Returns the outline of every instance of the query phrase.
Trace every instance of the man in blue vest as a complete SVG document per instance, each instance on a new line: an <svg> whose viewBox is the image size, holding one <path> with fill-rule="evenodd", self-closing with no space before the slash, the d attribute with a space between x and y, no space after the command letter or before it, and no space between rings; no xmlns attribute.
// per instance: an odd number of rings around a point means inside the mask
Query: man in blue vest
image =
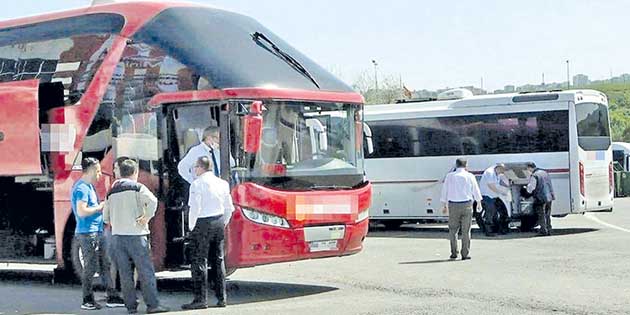
<svg viewBox="0 0 630 315"><path fill-rule="evenodd" d="M527 165L528 170L531 174L529 182L526 188L527 193L531 194L534 199L534 203L533 206L538 216L538 223L540 226L539 235L543 236L547 236L551 235L551 209L552 201L555 200L555 195L549 174L545 171L537 167L534 162L528 162Z"/></svg>

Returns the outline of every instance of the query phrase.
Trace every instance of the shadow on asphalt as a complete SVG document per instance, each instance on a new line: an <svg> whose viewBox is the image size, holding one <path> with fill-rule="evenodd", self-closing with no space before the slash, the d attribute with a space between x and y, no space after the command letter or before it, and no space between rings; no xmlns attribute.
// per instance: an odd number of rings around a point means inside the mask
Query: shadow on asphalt
<svg viewBox="0 0 630 315"><path fill-rule="evenodd" d="M368 237L391 238L407 238L430 239L444 239L448 238L448 227L427 227L403 226L395 230L387 230L380 228L375 228L370 230ZM472 239L503 240L537 238L538 236L536 232L521 232L513 228L508 234L502 235L498 234L495 236L485 236L478 228L472 228ZM557 229L553 229L551 237L580 234L599 231L599 229L589 228L559 228Z"/></svg>
<svg viewBox="0 0 630 315"><path fill-rule="evenodd" d="M288 283L265 282L234 280L228 280L227 285L229 304L234 305L270 301L320 294L337 290L339 289L335 287ZM8 285L38 290L48 290L58 288L70 289L75 290L80 294L81 288L80 284L52 284L52 274L45 272L19 271L2 270L0 273L0 279L1 285ZM192 287L190 279L182 278L171 278L169 279L158 279L158 287L161 297L169 299L180 299L185 303L192 295ZM96 291L103 291L102 286L96 285ZM214 292L209 290L209 296L211 300L214 295ZM0 315L3 311L1 305L0 307ZM47 311L42 308L42 312Z"/></svg>
<svg viewBox="0 0 630 315"><path fill-rule="evenodd" d="M458 260L452 259L436 259L434 260L419 261L401 262L398 264L403 265L422 264L429 264L442 263L455 262Z"/></svg>

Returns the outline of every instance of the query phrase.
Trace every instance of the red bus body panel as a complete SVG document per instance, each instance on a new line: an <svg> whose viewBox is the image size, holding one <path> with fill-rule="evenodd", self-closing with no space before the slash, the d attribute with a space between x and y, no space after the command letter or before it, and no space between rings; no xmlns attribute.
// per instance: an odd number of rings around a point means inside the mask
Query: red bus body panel
<svg viewBox="0 0 630 315"><path fill-rule="evenodd" d="M0 176L8 176L41 174L39 122L39 111L38 100L39 80L27 80L0 84Z"/></svg>

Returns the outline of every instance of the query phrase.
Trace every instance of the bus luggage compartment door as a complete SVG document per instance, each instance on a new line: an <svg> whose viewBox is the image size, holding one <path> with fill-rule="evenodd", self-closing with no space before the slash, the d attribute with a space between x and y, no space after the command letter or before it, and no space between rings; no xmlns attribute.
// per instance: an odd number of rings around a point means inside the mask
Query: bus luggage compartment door
<svg viewBox="0 0 630 315"><path fill-rule="evenodd" d="M37 79L26 81L12 82L0 84L0 176L32 175L41 174L39 114L38 95L39 83Z"/></svg>

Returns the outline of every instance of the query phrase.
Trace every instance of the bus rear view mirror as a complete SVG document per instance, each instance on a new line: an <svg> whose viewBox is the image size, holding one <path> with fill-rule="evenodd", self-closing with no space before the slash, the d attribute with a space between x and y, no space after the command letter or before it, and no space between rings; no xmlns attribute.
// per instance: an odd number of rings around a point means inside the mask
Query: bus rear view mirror
<svg viewBox="0 0 630 315"><path fill-rule="evenodd" d="M372 137L372 133L371 129L367 123L363 123L363 131L366 143L366 148L368 155L370 155L374 153L374 149Z"/></svg>
<svg viewBox="0 0 630 315"><path fill-rule="evenodd" d="M243 144L245 152L253 154L258 152L260 148L261 143L263 122L262 111L262 102L258 101L254 101L250 106L249 113L243 118L244 122L243 126L244 142Z"/></svg>

